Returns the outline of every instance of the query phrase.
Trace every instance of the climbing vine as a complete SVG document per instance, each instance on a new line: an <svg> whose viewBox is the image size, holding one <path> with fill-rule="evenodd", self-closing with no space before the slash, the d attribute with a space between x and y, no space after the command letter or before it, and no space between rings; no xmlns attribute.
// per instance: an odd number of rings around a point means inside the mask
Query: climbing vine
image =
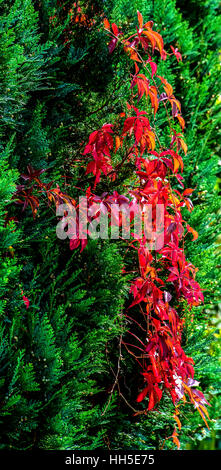
<svg viewBox="0 0 221 470"><path fill-rule="evenodd" d="M178 61L183 60L180 51L172 46L170 52L165 51L163 39L159 33L153 30L153 21L144 22L141 13L137 11L138 17L138 26L135 32L128 37L116 24L110 24L108 19L104 18L104 27L108 37L108 48L111 55L121 48L130 60L133 67L133 73L128 75L128 88L130 92L130 98L121 113L116 116L115 122L107 123L92 132L82 153L81 164L85 165L85 174L93 177L94 181L93 187L89 186L85 194L87 205L87 224L95 220L99 222L102 212L109 214L109 226L113 225L115 220L122 227L126 217L122 214L117 219L117 214L113 214L113 205L123 205L129 212L131 226L134 221L139 207L142 214L141 232L139 236L124 240L126 257L128 250L135 250L137 257L136 273L130 287L130 292L133 298L125 314L125 319L130 317L131 327L127 335L132 338L130 343L123 335L120 339L120 347L125 347L137 363L143 378L143 389L137 392L137 403L144 402L148 405L135 413L145 413L156 408L164 393L168 393L174 405L174 415L175 425L172 437L179 448L178 431L182 428L179 416L180 403L191 402L198 411L207 426L208 413L205 405L209 405L201 391L197 388L199 384L194 377L194 362L191 357L187 357L182 347L182 334L185 323L185 305L190 309L204 301L203 294L196 280L197 268L185 258L185 243L189 243L189 233L196 241L198 233L184 221L182 213L184 207L190 212L194 209L190 197L194 189L184 187L182 152L187 155L187 147L183 134L185 125L180 102L174 95L173 88L166 78L159 75L153 57L154 53L158 53L162 61L168 60L170 55L175 55ZM23 185L18 187L14 200L25 208L30 205L35 218L39 205L39 195L46 197L50 205L54 203L57 208L62 202L76 209L76 232L73 238L69 228L70 250L77 249L80 245L81 251L87 246L87 235L91 234L87 228L83 238L79 203L69 195L62 192L58 185L55 189L52 183L44 184L40 177L44 170L35 170L29 165L27 175L22 175L23 179L32 185L28 188ZM106 178L113 182L117 180L119 171L129 162L132 166L131 177L128 183L124 185L124 195L116 192L97 195L97 185ZM155 126L155 117L163 106L165 118L161 125L167 134L169 145L166 146ZM151 205L151 223L152 231L145 230L144 213ZM163 207L163 219L159 230L157 206ZM143 109L139 108L142 97L146 97L147 106ZM63 226L68 223L67 214L63 214ZM100 207L95 212L90 210L95 203ZM121 156L121 160L115 163L118 152ZM77 22L85 20L79 13ZM119 381L117 375L112 391ZM181 129L177 133L177 123Z"/></svg>

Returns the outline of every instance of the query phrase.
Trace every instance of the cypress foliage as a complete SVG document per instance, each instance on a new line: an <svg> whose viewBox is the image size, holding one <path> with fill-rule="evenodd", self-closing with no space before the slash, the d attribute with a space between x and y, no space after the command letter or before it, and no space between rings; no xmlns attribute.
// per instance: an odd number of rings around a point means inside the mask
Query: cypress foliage
<svg viewBox="0 0 221 470"><path fill-rule="evenodd" d="M220 196L217 182L218 170L218 155L220 146L217 140L218 125L220 118L220 104L217 98L220 87L219 42L220 18L218 14L218 2L200 1L190 3L169 1L165 2L160 1L148 2L137 1L134 5L126 1L119 1L114 6L112 12L112 20L121 24L127 21L136 21L136 10L142 11L143 16L154 21L168 46L175 42L183 56L183 62L176 63L175 56L172 71L168 62L158 65L159 75L165 73L173 87L176 95L183 103L182 107L186 122L186 131L185 136L188 147L188 152L184 160L185 167L184 174L185 183L188 187L195 188L193 195L194 211L190 214L184 211L190 225L198 231L199 235L197 242L187 244L187 254L189 259L199 267L198 281L204 289L205 301L204 305L194 309L194 322L190 316L186 324L186 329L184 339L185 351L195 359L197 375L203 388L209 390L209 397L213 404L211 415L216 421L210 425L215 430L211 432L218 440L220 427L217 411L220 401L220 384L217 380L220 370L217 359L219 346L216 344L219 337L220 319L220 297L219 280L220 250L218 246L219 240L218 236L220 224ZM209 433L205 428L200 426L198 416L189 414L185 408L186 422L181 436L182 444L190 447L196 441L204 439ZM210 445L215 445L213 440Z"/></svg>
<svg viewBox="0 0 221 470"><path fill-rule="evenodd" d="M7 3L2 10L1 20L4 69L1 80L2 103L1 206L2 223L1 228L1 253L3 261L1 271L1 448L29 449L36 447L57 448L95 448L105 446L106 427L110 427L114 404L108 410L107 416L102 417L102 410L108 396L106 388L113 386L106 357L109 342L120 336L121 328L120 314L126 292L125 279L121 276L122 258L115 244L99 246L91 241L85 260L79 254L71 253L68 246L56 238L55 227L57 221L52 210L39 194L35 194L40 200L40 210L34 220L30 206L23 210L15 193L15 183L29 187L19 173L26 174L29 163L37 170L48 168L43 176L45 184L52 180L62 186L65 170L79 150L72 143L77 137L69 134L77 132L78 145L89 123L83 118L90 90L89 83L95 96L91 104L92 110L97 97L102 92L96 90L93 77L83 83L88 95L81 91L86 61L76 77L76 83L72 83L72 76L92 46L82 37L71 50L65 47L64 28L65 22L54 31L49 19L50 8L57 8L57 3L49 6L45 3L35 11L33 1ZM84 97L79 126L79 115L77 106L82 93ZM71 187L77 182L73 169ZM108 361L115 361L114 348ZM92 41L100 46L95 36ZM7 221L14 217L18 222ZM10 209L5 223L8 205ZM24 303L28 297L30 306ZM108 57L105 47L106 62Z"/></svg>

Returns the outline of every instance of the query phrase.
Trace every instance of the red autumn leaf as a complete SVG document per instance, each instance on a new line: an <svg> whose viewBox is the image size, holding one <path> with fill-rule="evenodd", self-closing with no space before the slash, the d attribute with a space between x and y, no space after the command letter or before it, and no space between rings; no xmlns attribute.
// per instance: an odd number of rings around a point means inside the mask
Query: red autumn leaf
<svg viewBox="0 0 221 470"><path fill-rule="evenodd" d="M144 111L139 111L136 107L132 106L136 114L136 117L130 117L125 120L122 135L123 138L128 132L131 137L133 132L135 139L135 145L139 146L141 157L146 149L154 150L155 146L155 137L154 133L151 129L149 121L145 116L147 113Z"/></svg>
<svg viewBox="0 0 221 470"><path fill-rule="evenodd" d="M116 47L118 42L119 37L122 35L122 32L119 31L117 25L114 23L113 22L111 26L114 36L116 37L111 37L111 39L108 45L109 53L112 53ZM110 27L109 23L108 24ZM108 27L107 29L109 29Z"/></svg>
<svg viewBox="0 0 221 470"><path fill-rule="evenodd" d="M173 129L172 128L173 134L171 141L171 148L175 143L176 145L176 147L177 153L180 149L181 147L184 152L186 156L187 153L187 145L183 139L183 135L180 133L178 133Z"/></svg>
<svg viewBox="0 0 221 470"><path fill-rule="evenodd" d="M151 77L153 80L153 76L156 74L157 70L157 65L156 63L151 61L150 59L148 62L150 64L151 70Z"/></svg>
<svg viewBox="0 0 221 470"><path fill-rule="evenodd" d="M132 89L135 86L137 86L138 90L138 101L141 99L144 94L145 94L147 98L149 91L149 81L144 74L139 74L139 69L136 63L135 64L136 73L133 77L130 88Z"/></svg>
<svg viewBox="0 0 221 470"><path fill-rule="evenodd" d="M144 401L143 400L146 396L148 392L149 386L148 386L146 387L141 391L143 392L140 392L136 400L138 402Z"/></svg>
<svg viewBox="0 0 221 470"><path fill-rule="evenodd" d="M171 44L170 48L171 48L173 53L177 59L178 63L180 61L182 61L182 57L179 51L178 52L178 48L174 49L174 48Z"/></svg>
<svg viewBox="0 0 221 470"><path fill-rule="evenodd" d="M174 117L178 117L179 113L181 113L181 105L179 101L177 100L173 94L173 89L172 87L164 77L158 76L158 77L161 81L163 84L164 89L167 96L168 101L171 103L172 109L172 116Z"/></svg>
<svg viewBox="0 0 221 470"><path fill-rule="evenodd" d="M112 133L113 135L112 124L104 124L100 130L92 132L89 137L89 141L84 150L83 155L91 154L94 160L87 165L86 174L93 173L96 178L95 181L95 186L100 180L100 176L102 171L105 175L113 170L112 169L110 154L110 150L113 150L114 143Z"/></svg>
<svg viewBox="0 0 221 470"><path fill-rule="evenodd" d="M33 187L27 189L26 190L24 186L17 186L17 190L14 195L15 203L23 205L22 210L23 212L29 205L32 211L33 217L35 219L39 205L39 201L38 197L33 194L34 186L31 186Z"/></svg>
<svg viewBox="0 0 221 470"><path fill-rule="evenodd" d="M60 205L60 204L64 204L64 203L72 207L74 205L75 207L75 200L65 193L63 193L60 189L59 185L58 184L56 188L51 188L51 183L47 186L45 186L46 193L49 203L54 203L56 207Z"/></svg>
<svg viewBox="0 0 221 470"><path fill-rule="evenodd" d="M162 391L158 386L157 384L154 384L149 392L149 396L148 411L152 410L155 406L161 399L162 395Z"/></svg>
<svg viewBox="0 0 221 470"><path fill-rule="evenodd" d="M26 309L28 309L30 305L30 301L29 300L24 294L22 290L21 291L22 298L26 307Z"/></svg>
<svg viewBox="0 0 221 470"><path fill-rule="evenodd" d="M108 45L109 53L112 53L116 47L117 43L117 38L112 38Z"/></svg>
<svg viewBox="0 0 221 470"><path fill-rule="evenodd" d="M22 174L20 175L24 180L29 181L35 180L37 182L41 185L41 180L40 182L39 177L44 171L45 173L46 169L41 169L37 170L32 167L31 165L27 165L27 168L28 174Z"/></svg>
<svg viewBox="0 0 221 470"><path fill-rule="evenodd" d="M154 395L154 393L152 389L149 394L149 398L148 409L149 411L154 408L155 404Z"/></svg>
<svg viewBox="0 0 221 470"><path fill-rule="evenodd" d="M119 31L117 25L114 23L112 23L112 29L113 33L117 36L119 35Z"/></svg>

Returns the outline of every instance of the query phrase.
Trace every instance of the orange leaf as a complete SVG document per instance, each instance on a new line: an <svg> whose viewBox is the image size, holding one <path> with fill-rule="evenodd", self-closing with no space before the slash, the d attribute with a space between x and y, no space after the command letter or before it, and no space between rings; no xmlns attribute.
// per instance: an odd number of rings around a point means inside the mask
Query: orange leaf
<svg viewBox="0 0 221 470"><path fill-rule="evenodd" d="M175 98L173 96L173 101L176 105L179 111L181 112L181 105L179 101ZM172 89L171 85L170 86Z"/></svg>
<svg viewBox="0 0 221 470"><path fill-rule="evenodd" d="M197 407L197 409L200 414L208 429L210 429L207 422L203 412L201 411L200 407L201 406Z"/></svg>
<svg viewBox="0 0 221 470"><path fill-rule="evenodd" d="M183 139L180 139L180 143L183 150L186 156L188 148L187 145Z"/></svg>
<svg viewBox="0 0 221 470"><path fill-rule="evenodd" d="M172 96L173 94L173 90L172 86L168 83L166 79L160 76L157 77L160 78L161 82L163 83L165 92L166 92L167 96Z"/></svg>
<svg viewBox="0 0 221 470"><path fill-rule="evenodd" d="M142 29L143 25L143 17L141 13L137 10L137 14L138 18L139 28Z"/></svg>
<svg viewBox="0 0 221 470"><path fill-rule="evenodd" d="M176 436L173 436L173 442L176 444L178 449L180 448L180 442Z"/></svg>
<svg viewBox="0 0 221 470"><path fill-rule="evenodd" d="M209 416L208 412L205 406L201 405L199 405L199 408L203 411L201 412L205 413L208 418L209 419L210 419Z"/></svg>
<svg viewBox="0 0 221 470"><path fill-rule="evenodd" d="M156 90L155 86L151 86L149 89L149 94L151 101L152 106L154 110L154 117L158 109L159 104L157 96L157 88Z"/></svg>
<svg viewBox="0 0 221 470"><path fill-rule="evenodd" d="M184 190L183 195L184 196L185 196L189 195L193 193L194 189L188 188Z"/></svg>
<svg viewBox="0 0 221 470"><path fill-rule="evenodd" d="M108 20L106 19L108 18L104 18L103 24L104 22L104 27L109 30L110 30L110 24Z"/></svg>
<svg viewBox="0 0 221 470"><path fill-rule="evenodd" d="M185 121L183 117L180 115L176 115L176 116L178 119L179 123L182 128L183 130L185 126Z"/></svg>
<svg viewBox="0 0 221 470"><path fill-rule="evenodd" d="M135 73L138 74L139 70L139 68L137 64L135 62ZM146 77L145 76L145 78L146 78Z"/></svg>
<svg viewBox="0 0 221 470"><path fill-rule="evenodd" d="M154 50L156 45L156 41L152 31L143 31L143 33L149 40L152 46L153 52Z"/></svg>
<svg viewBox="0 0 221 470"><path fill-rule="evenodd" d="M160 53L162 56L163 50L164 45L163 40L161 35L155 31L153 32L158 48Z"/></svg>
<svg viewBox="0 0 221 470"><path fill-rule="evenodd" d="M152 19L150 22L149 20L146 24L145 22L144 28L148 28L152 29L153 23Z"/></svg>
<svg viewBox="0 0 221 470"><path fill-rule="evenodd" d="M171 437L172 437L174 443L177 445L178 449L180 448L180 442L178 438L177 437L178 435L176 429L175 427L173 433Z"/></svg>
<svg viewBox="0 0 221 470"><path fill-rule="evenodd" d="M180 155L176 154L173 155L174 163L174 172L176 173L180 165L181 171L183 171L183 161Z"/></svg>
<svg viewBox="0 0 221 470"><path fill-rule="evenodd" d="M181 423L178 417L177 415L176 417L175 413L173 416L176 421L178 425L179 430L181 430Z"/></svg>
<svg viewBox="0 0 221 470"><path fill-rule="evenodd" d="M116 145L115 150L115 154L119 148L121 144L121 141L119 136L116 136L115 143Z"/></svg>
<svg viewBox="0 0 221 470"><path fill-rule="evenodd" d="M175 174L178 170L180 165L180 163L178 159L174 157L174 172Z"/></svg>
<svg viewBox="0 0 221 470"><path fill-rule="evenodd" d="M124 46L124 48L125 52L129 53L131 59L137 62L143 63L142 62L139 58L136 51L134 51L136 50L132 48L127 46Z"/></svg>
<svg viewBox="0 0 221 470"><path fill-rule="evenodd" d="M150 146L151 150L154 150L155 148L155 135L154 133L150 131L148 134L148 135L150 142Z"/></svg>
<svg viewBox="0 0 221 470"><path fill-rule="evenodd" d="M187 226L186 226L189 233L190 231L193 235L193 241L194 241L198 238L198 234L197 231L196 231L191 227L187 224Z"/></svg>

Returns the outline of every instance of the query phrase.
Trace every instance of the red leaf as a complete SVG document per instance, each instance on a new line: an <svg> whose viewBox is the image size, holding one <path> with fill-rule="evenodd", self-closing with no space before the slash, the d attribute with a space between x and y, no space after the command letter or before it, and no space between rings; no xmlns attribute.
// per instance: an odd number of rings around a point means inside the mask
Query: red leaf
<svg viewBox="0 0 221 470"><path fill-rule="evenodd" d="M128 131L132 129L134 124L135 118L136 117L130 117L125 120L123 130L122 135L125 135Z"/></svg>
<svg viewBox="0 0 221 470"><path fill-rule="evenodd" d="M26 309L28 309L30 305L30 303L29 299L25 296L24 297L23 292L21 289L21 292L22 298L26 307Z"/></svg>
<svg viewBox="0 0 221 470"><path fill-rule="evenodd" d="M179 63L179 61L182 61L182 57L179 51L178 52L178 48L174 49L174 47L172 46L170 46L174 55L175 55Z"/></svg>
<svg viewBox="0 0 221 470"><path fill-rule="evenodd" d="M144 388L142 392L140 392L136 400L137 402L141 402L146 396L148 392L149 386L148 386Z"/></svg>
<svg viewBox="0 0 221 470"><path fill-rule="evenodd" d="M149 61L149 63L151 67L151 77L153 80L153 76L156 74L157 70L157 64L151 61Z"/></svg>
<svg viewBox="0 0 221 470"><path fill-rule="evenodd" d="M143 134L143 127L142 122L138 119L135 120L134 128L134 132L135 138L137 143L139 143L140 140Z"/></svg>
<svg viewBox="0 0 221 470"><path fill-rule="evenodd" d="M117 39L115 38L113 38L108 45L109 53L111 54L114 50L116 47L117 43Z"/></svg>
<svg viewBox="0 0 221 470"><path fill-rule="evenodd" d="M113 33L116 35L114 36L118 36L119 35L119 31L117 25L114 23L112 23L112 27Z"/></svg>
<svg viewBox="0 0 221 470"><path fill-rule="evenodd" d="M149 399L148 408L149 411L154 408L155 405L154 394L152 389L149 395Z"/></svg>

